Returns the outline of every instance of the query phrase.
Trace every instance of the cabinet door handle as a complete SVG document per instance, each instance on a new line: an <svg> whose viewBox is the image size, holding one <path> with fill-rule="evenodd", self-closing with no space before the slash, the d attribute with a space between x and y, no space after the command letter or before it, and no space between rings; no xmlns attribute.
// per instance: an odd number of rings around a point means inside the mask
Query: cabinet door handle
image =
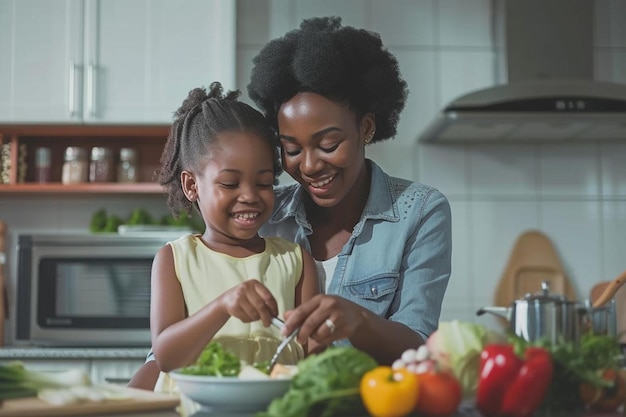
<svg viewBox="0 0 626 417"><path fill-rule="evenodd" d="M76 109L76 72L79 66L73 61L71 61L69 71L69 112L71 118L77 116Z"/></svg>
<svg viewBox="0 0 626 417"><path fill-rule="evenodd" d="M95 95L96 69L96 65L91 61L88 66L87 77L87 93L88 113L89 117L95 117L96 111Z"/></svg>

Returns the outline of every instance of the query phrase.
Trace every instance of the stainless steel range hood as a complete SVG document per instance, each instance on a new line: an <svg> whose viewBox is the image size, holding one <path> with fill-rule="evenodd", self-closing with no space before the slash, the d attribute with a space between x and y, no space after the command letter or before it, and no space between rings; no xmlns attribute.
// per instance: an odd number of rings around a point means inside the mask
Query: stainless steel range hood
<svg viewBox="0 0 626 417"><path fill-rule="evenodd" d="M593 80L593 30L594 2L586 0L510 0L506 2L499 2L505 9L496 11L504 17L506 44L507 84L471 92L456 99L442 110L420 136L419 141L440 143L477 142L521 142L626 140L626 85Z"/></svg>

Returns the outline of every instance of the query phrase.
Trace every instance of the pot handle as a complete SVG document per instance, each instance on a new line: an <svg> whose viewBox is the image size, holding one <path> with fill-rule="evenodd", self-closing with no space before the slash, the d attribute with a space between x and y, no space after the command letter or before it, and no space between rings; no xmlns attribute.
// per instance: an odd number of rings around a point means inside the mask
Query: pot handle
<svg viewBox="0 0 626 417"><path fill-rule="evenodd" d="M603 306L613 298L615 294L624 283L626 283L626 270L619 275L619 276L612 280L601 295L593 302L592 307L594 308L598 308Z"/></svg>
<svg viewBox="0 0 626 417"><path fill-rule="evenodd" d="M492 307L483 307L479 309L476 311L476 315L480 316L486 313L490 313L508 320L510 319L511 307L503 307L496 306Z"/></svg>

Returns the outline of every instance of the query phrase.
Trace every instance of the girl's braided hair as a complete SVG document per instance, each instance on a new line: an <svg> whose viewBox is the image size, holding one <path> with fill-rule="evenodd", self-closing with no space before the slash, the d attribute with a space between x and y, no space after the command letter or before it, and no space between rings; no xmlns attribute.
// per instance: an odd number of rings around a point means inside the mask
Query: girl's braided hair
<svg viewBox="0 0 626 417"><path fill-rule="evenodd" d="M225 93L220 82L213 82L208 89L198 88L191 90L179 109L175 113L175 120L172 126L160 160L161 166L157 173L159 184L165 187L168 194L167 204L174 217L178 217L182 211L190 217L193 205L182 192L181 175L183 170L194 172L201 170L208 161L211 154L211 147L215 144L217 135L227 131L241 131L254 133L265 140L272 149L275 184L281 171L278 148L279 144L276 135L262 114L250 106L238 100L240 94L238 90Z"/></svg>
<svg viewBox="0 0 626 417"><path fill-rule="evenodd" d="M304 20L298 29L292 30L282 37L270 41L255 58L248 90L249 96L262 111L277 131L277 114L281 105L299 92L314 92L334 101L347 103L356 114L359 121L366 113L374 113L376 122L376 131L372 142L392 138L396 135L397 124L408 94L408 86L401 76L396 58L384 47L378 34L361 29L341 25L341 17L325 17Z"/></svg>

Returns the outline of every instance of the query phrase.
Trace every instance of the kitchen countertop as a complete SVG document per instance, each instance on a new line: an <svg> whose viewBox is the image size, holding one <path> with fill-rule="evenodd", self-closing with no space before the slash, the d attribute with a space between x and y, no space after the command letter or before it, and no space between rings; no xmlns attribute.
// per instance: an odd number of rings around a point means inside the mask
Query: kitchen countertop
<svg viewBox="0 0 626 417"><path fill-rule="evenodd" d="M145 359L150 347L57 347L11 346L9 347L0 347L0 359Z"/></svg>

